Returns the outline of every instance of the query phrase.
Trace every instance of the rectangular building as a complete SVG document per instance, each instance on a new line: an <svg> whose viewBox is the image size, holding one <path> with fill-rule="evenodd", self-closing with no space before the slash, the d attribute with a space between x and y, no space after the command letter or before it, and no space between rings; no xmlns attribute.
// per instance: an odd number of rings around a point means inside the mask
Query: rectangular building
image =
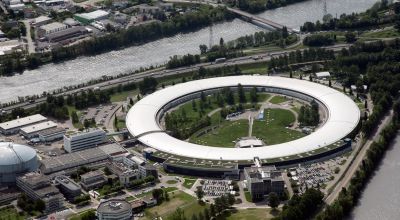
<svg viewBox="0 0 400 220"><path fill-rule="evenodd" d="M158 173L157 168L150 164L146 164L139 166L139 170L141 178L144 178L148 176L153 176L156 180L158 177Z"/></svg>
<svg viewBox="0 0 400 220"><path fill-rule="evenodd" d="M52 19L46 16L40 16L36 18L35 17L34 24L34 25L38 27L44 25L45 25L51 22L52 20Z"/></svg>
<svg viewBox="0 0 400 220"><path fill-rule="evenodd" d="M2 123L0 123L0 131L1 133L6 135L15 134L19 132L22 127L24 127L38 123L42 122L47 121L47 118L39 114L35 114L37 115L28 116L28 117L21 118L6 122Z"/></svg>
<svg viewBox="0 0 400 220"><path fill-rule="evenodd" d="M74 17L76 20L80 22L85 24L89 24L95 21L103 20L104 19L108 18L109 14L110 13L103 10L97 10L89 13L87 13L75 14Z"/></svg>
<svg viewBox="0 0 400 220"><path fill-rule="evenodd" d="M281 172L276 169L275 166L267 166L263 167L244 167L244 175L248 185L248 189L251 194L253 200L261 200L270 193L274 192L281 195L284 191L284 181Z"/></svg>
<svg viewBox="0 0 400 220"><path fill-rule="evenodd" d="M69 201L72 201L76 198L74 197L80 196L81 192L81 187L75 182L69 178L65 176L56 176L54 180L61 192Z"/></svg>
<svg viewBox="0 0 400 220"><path fill-rule="evenodd" d="M42 200L45 204L45 212L48 213L55 211L63 207L63 197L60 193L58 189L50 184L50 180L49 178L38 173L29 173L17 178L17 187L21 189L27 196L33 200L38 200L38 199Z"/></svg>
<svg viewBox="0 0 400 220"><path fill-rule="evenodd" d="M64 149L69 153L70 153L91 148L96 147L106 141L106 133L104 130L98 129L95 129L87 131L69 134L64 135Z"/></svg>
<svg viewBox="0 0 400 220"><path fill-rule="evenodd" d="M132 169L126 166L122 163L114 162L109 162L111 163L107 163L106 166L113 174L117 175L121 184L125 185L129 185L130 182L136 179L139 179L140 177L139 171L136 169Z"/></svg>
<svg viewBox="0 0 400 220"><path fill-rule="evenodd" d="M85 165L104 161L108 159L108 155L98 148L93 148L84 150L72 153L60 155L61 156L52 157L41 160L41 169L43 173L48 174L52 173Z"/></svg>
<svg viewBox="0 0 400 220"><path fill-rule="evenodd" d="M60 31L65 30L69 27L67 25L59 22L54 22L52 23L48 23L50 24L43 25L39 27L38 32L39 37L43 37L49 34L58 32Z"/></svg>
<svg viewBox="0 0 400 220"><path fill-rule="evenodd" d="M56 128L57 126L58 125L54 122L50 121L45 121L47 122L43 122L36 124L31 125L21 128L20 133L26 138L30 139L36 137L38 137L38 132L52 128Z"/></svg>
<svg viewBox="0 0 400 220"><path fill-rule="evenodd" d="M81 180L81 185L86 191L102 187L104 185L107 183L107 179L103 172L99 170L95 170L97 171L92 171L87 173L80 176Z"/></svg>
<svg viewBox="0 0 400 220"><path fill-rule="evenodd" d="M43 142L51 142L56 140L60 140L64 138L63 137L66 131L65 129L60 127L55 127L57 128L53 128L47 129L37 132L39 140Z"/></svg>

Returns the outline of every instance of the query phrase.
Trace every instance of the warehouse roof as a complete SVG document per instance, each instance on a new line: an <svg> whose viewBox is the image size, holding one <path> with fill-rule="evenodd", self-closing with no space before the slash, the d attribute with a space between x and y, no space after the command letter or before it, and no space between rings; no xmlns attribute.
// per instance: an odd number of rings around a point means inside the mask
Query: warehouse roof
<svg viewBox="0 0 400 220"><path fill-rule="evenodd" d="M0 128L4 129L5 130L21 127L31 124L36 123L47 120L47 118L39 114L35 114L37 115L28 116L28 117L21 118L6 122L0 124Z"/></svg>
<svg viewBox="0 0 400 220"><path fill-rule="evenodd" d="M108 14L110 13L102 10L97 10L89 13L84 13L76 15L78 16L88 20L95 20L102 17L110 15Z"/></svg>
<svg viewBox="0 0 400 220"><path fill-rule="evenodd" d="M139 141L146 145L161 151L185 157L218 160L251 160L255 157L262 159L269 159L289 156L308 152L319 149L332 144L345 137L353 131L358 124L360 117L360 112L358 106L348 97L344 94L336 90L323 85L307 81L281 77L259 76L232 76L228 77L220 77L200 80L183 83L160 90L142 99L133 106L128 113L127 118L127 128L133 136L139 136ZM244 86L257 86L288 90L307 95L321 102L327 109L328 113L326 122L313 133L302 138L284 143L254 148L225 148L199 145L183 141L172 137L163 131L160 127L156 117L159 112L163 110L164 106L172 101L189 94L206 90L225 87L236 87L239 83Z"/></svg>
<svg viewBox="0 0 400 220"><path fill-rule="evenodd" d="M54 23L50 23L45 25L40 26L40 29L42 29L46 31L50 31L56 29L60 29L68 27L66 26L68 25L58 22L52 22Z"/></svg>
<svg viewBox="0 0 400 220"><path fill-rule="evenodd" d="M37 124L31 125L21 128L21 131L27 134L28 134L40 131L51 128L57 127L57 124L54 122L50 121L46 121L46 122L39 123Z"/></svg>

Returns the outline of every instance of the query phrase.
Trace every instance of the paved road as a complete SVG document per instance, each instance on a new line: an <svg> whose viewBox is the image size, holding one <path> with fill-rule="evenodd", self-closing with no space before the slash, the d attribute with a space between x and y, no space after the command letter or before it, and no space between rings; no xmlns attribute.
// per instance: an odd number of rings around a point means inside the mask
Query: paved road
<svg viewBox="0 0 400 220"><path fill-rule="evenodd" d="M26 28L26 37L28 46L28 50L29 54L35 53L35 46L31 36L31 26L29 22L31 20L24 20L21 22L23 22Z"/></svg>
<svg viewBox="0 0 400 220"><path fill-rule="evenodd" d="M393 111L391 110L389 114L387 114L378 126L372 136L368 139L367 140L363 146L359 146L362 148L361 149L354 159L352 164L351 164L341 180L339 181L333 191L325 198L325 202L328 204L332 204L334 201L338 196L342 188L348 186L352 178L360 165L362 161L365 157L367 151L373 142L379 138L380 137L380 133L384 127L390 123L393 116ZM353 151L357 152L360 148L358 147Z"/></svg>

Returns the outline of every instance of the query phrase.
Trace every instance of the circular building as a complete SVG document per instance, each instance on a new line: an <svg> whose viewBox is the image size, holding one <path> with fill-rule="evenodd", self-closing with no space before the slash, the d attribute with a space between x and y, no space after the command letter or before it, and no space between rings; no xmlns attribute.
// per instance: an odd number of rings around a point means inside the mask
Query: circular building
<svg viewBox="0 0 400 220"><path fill-rule="evenodd" d="M98 207L96 212L97 216L97 219L102 220L116 220L114 219L123 220L128 220L132 219L132 208L131 204L124 200L116 199L110 199L112 200L105 201L100 203Z"/></svg>
<svg viewBox="0 0 400 220"><path fill-rule="evenodd" d="M5 185L14 184L17 176L22 175L28 172L36 171L38 167L37 155L35 150L32 148L24 145L16 144L9 142L0 142L0 185Z"/></svg>
<svg viewBox="0 0 400 220"><path fill-rule="evenodd" d="M128 113L126 121L129 132L143 144L169 155L175 155L175 162L179 160L187 163L192 158L201 159L200 163L205 163L209 160L242 162L251 161L256 157L260 159L262 163L273 163L287 161L302 161L323 156L327 153L337 152L344 146L341 142L355 130L359 123L360 113L358 106L346 95L332 88L319 84L307 81L281 77L261 76L229 76L197 80L175 85L155 92L142 99L133 106ZM200 97L201 93L208 95L227 87L234 89L239 84L246 88L255 87L259 90L269 93L279 94L292 97L309 102L313 100L326 109L326 122L314 132L304 137L289 142L252 148L226 148L201 145L190 143L174 138L161 128L160 121L166 111L180 104Z"/></svg>

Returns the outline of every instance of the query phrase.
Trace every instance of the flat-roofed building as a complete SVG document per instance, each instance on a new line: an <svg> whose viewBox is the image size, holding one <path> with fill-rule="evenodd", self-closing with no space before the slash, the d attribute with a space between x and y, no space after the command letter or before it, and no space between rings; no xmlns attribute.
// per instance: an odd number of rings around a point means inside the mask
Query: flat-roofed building
<svg viewBox="0 0 400 220"><path fill-rule="evenodd" d="M50 121L45 121L47 122L43 122L36 124L31 125L21 128L20 134L21 133L25 138L33 138L38 137L38 132L52 128L56 128L57 126L58 125L54 122Z"/></svg>
<svg viewBox="0 0 400 220"><path fill-rule="evenodd" d="M143 178L148 176L152 176L157 179L158 177L158 172L156 167L150 164L146 164L139 166L139 171L142 179Z"/></svg>
<svg viewBox="0 0 400 220"><path fill-rule="evenodd" d="M80 176L81 180L81 185L84 189L88 191L89 190L99 188L106 184L107 183L107 179L103 172L99 170L95 170L97 171L92 171L87 173Z"/></svg>
<svg viewBox="0 0 400 220"><path fill-rule="evenodd" d="M75 168L81 166L95 163L99 163L108 159L108 155L98 148L92 148L90 149L84 150L72 153L60 155L61 156L52 157L41 160L41 169L43 173L48 174L53 173L64 170Z"/></svg>
<svg viewBox="0 0 400 220"><path fill-rule="evenodd" d="M58 127L53 128L47 129L37 132L39 140L43 142L51 142L56 140L60 140L64 138L63 137L66 131L64 128Z"/></svg>
<svg viewBox="0 0 400 220"><path fill-rule="evenodd" d="M126 155L123 159L123 163L126 164L126 165L131 167L136 166L141 166L145 164L145 160L142 159L137 156L136 156L132 154L130 154Z"/></svg>
<svg viewBox="0 0 400 220"><path fill-rule="evenodd" d="M34 25L38 27L44 25L51 23L52 19L46 16L40 16L36 18L35 17L34 24Z"/></svg>
<svg viewBox="0 0 400 220"><path fill-rule="evenodd" d="M132 169L126 166L122 163L116 162L110 162L106 164L106 166L113 174L117 175L121 184L126 185L130 185L128 184L132 181L140 178L139 170L137 169Z"/></svg>
<svg viewBox="0 0 400 220"><path fill-rule="evenodd" d="M61 192L69 201L73 201L75 197L80 196L81 192L81 187L75 182L69 178L65 176L56 176L54 180Z"/></svg>
<svg viewBox="0 0 400 220"><path fill-rule="evenodd" d="M73 38L77 38L88 33L88 30L84 27L80 26L77 26L73 27L46 35L45 38L50 42L58 42L62 41L73 40Z"/></svg>
<svg viewBox="0 0 400 220"><path fill-rule="evenodd" d="M75 14L74 17L76 20L85 24L89 24L95 21L97 21L102 20L108 18L109 14L109 12L102 10L98 10L88 13Z"/></svg>
<svg viewBox="0 0 400 220"><path fill-rule="evenodd" d="M65 30L69 27L67 25L59 22L54 22L52 23L48 23L50 24L43 25L39 27L38 32L39 37L43 37L49 34L58 32L60 31Z"/></svg>
<svg viewBox="0 0 400 220"><path fill-rule="evenodd" d="M98 146L98 148L105 152L109 157L111 160L116 161L122 161L124 156L126 155L128 151L120 145L117 143L110 143L112 144L107 144Z"/></svg>
<svg viewBox="0 0 400 220"><path fill-rule="evenodd" d="M35 114L35 115L30 116L13 120L7 122L1 123L0 124L0 132L6 135L14 134L19 132L22 127L24 127L38 123L42 122L47 121L47 118L39 114Z"/></svg>
<svg viewBox="0 0 400 220"><path fill-rule="evenodd" d="M104 130L100 129L94 129L86 131L68 134L64 135L64 149L68 152L70 153L95 147L105 142L106 140L106 133Z"/></svg>
<svg viewBox="0 0 400 220"><path fill-rule="evenodd" d="M99 204L98 209L97 207L96 215L98 220L131 220L132 218L132 205L125 200L117 199L110 199L112 200L105 201Z"/></svg>
<svg viewBox="0 0 400 220"><path fill-rule="evenodd" d="M38 199L42 200L45 204L45 212L49 213L59 209L63 207L63 197L60 193L58 189L50 184L50 179L42 174L36 173L29 173L17 178L17 187L21 189L27 196L33 200L38 200Z"/></svg>
<svg viewBox="0 0 400 220"><path fill-rule="evenodd" d="M277 170L274 166L266 166L262 167L244 167L244 175L248 185L248 189L251 194L253 200L258 200L262 199L270 193L274 192L281 195L284 191L284 181L282 176L282 172Z"/></svg>

